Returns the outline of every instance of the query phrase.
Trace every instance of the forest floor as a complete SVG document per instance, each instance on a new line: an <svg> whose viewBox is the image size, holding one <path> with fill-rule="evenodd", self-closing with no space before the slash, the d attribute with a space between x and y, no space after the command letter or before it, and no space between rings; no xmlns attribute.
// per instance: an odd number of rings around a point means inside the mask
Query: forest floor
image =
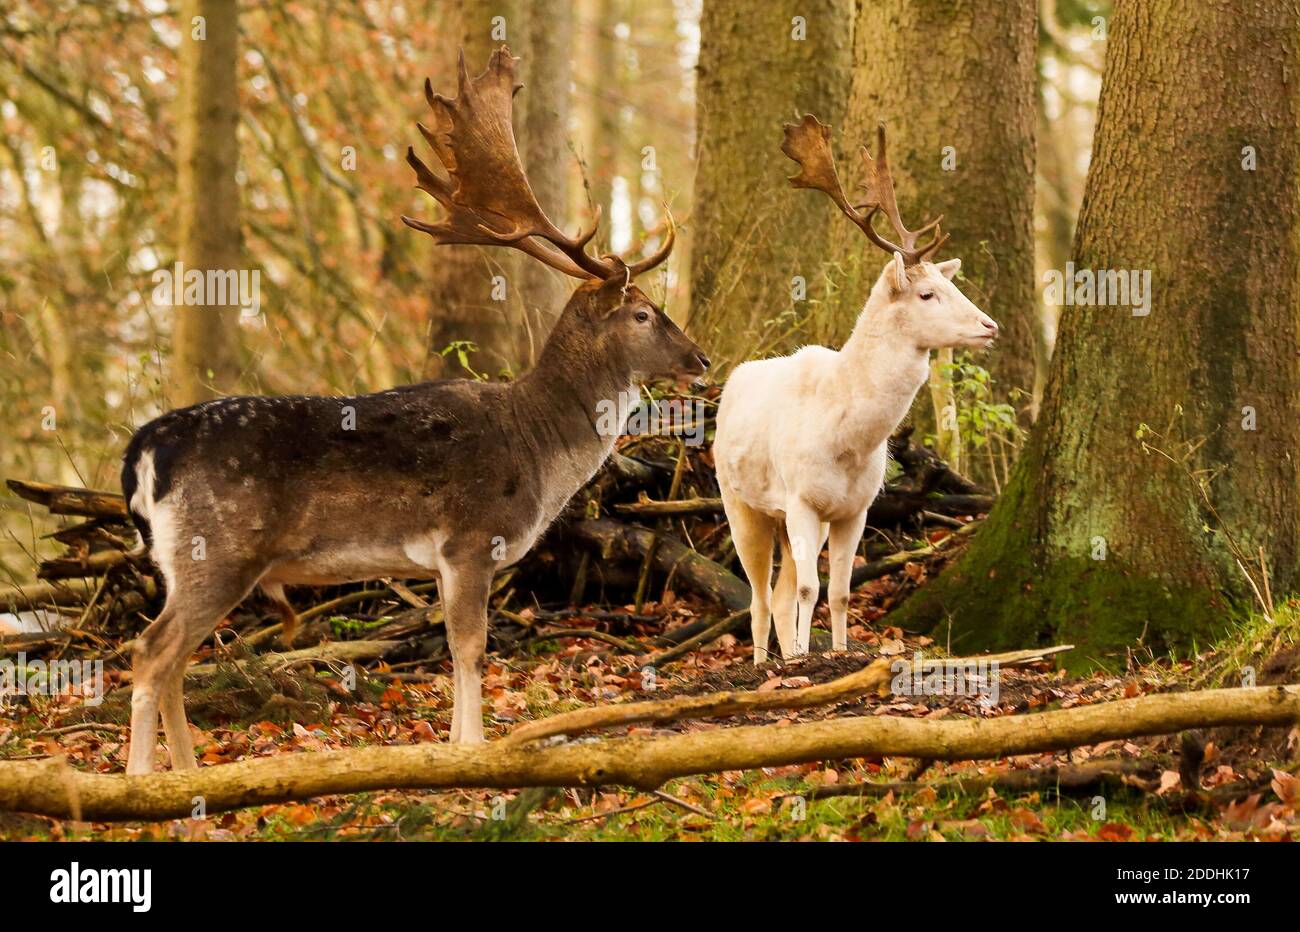
<svg viewBox="0 0 1300 932"><path fill-rule="evenodd" d="M1108 742L1063 753L948 764L897 758L864 758L675 779L654 794L620 789L368 793L257 807L195 819L108 825L0 813L0 838L4 839L589 840L985 840L1300 840L1300 729L1218 729L1198 736L1196 760L1189 763L1176 737ZM484 683L489 741L521 722L584 706L732 689L783 689L830 681L882 656L910 657L942 646L889 627L885 610L899 581L885 577L852 594L849 652L818 652L827 632L815 632L813 653L799 661L753 667L750 648L731 634L647 676L602 640L582 638L538 643L533 653L490 659ZM355 690L345 689L337 670L306 677L251 662L239 667L216 656L218 672L186 698L203 765L255 757L370 745L446 741L452 706L450 665L443 661L421 672L365 674ZM1300 609L1284 605L1270 625L1258 619L1236 632L1227 647L1172 663L1133 664L1125 673L1070 677L1049 663L1001 671L996 702L982 705L976 696L870 696L815 709L620 729L639 733L711 729L746 722L783 724L819 717L868 714L925 718L1022 714L1198 686L1253 664L1261 684L1300 680ZM0 761L65 754L79 769L122 772L129 701L111 695L94 710L71 698L13 708L0 720ZM970 784L970 778L998 778L1090 763L1132 768L1100 783L1058 788L1050 780L1025 790ZM683 603L642 606L685 624L701 607Z"/></svg>

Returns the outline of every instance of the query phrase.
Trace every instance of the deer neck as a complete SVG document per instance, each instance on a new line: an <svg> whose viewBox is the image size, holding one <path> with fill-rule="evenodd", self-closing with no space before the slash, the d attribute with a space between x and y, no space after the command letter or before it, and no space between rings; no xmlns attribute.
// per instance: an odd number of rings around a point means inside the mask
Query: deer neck
<svg viewBox="0 0 1300 932"><path fill-rule="evenodd" d="M597 470L611 451L626 422L629 410L638 397L631 367L618 355L595 350L589 337L578 328L565 327L562 322L555 329L534 369L511 385L520 438L540 463L558 463L562 467L555 471L556 481L567 488L555 490L566 500Z"/></svg>
<svg viewBox="0 0 1300 932"><path fill-rule="evenodd" d="M921 387L926 383L929 373L929 351L899 331L882 308L870 301L857 320L853 331L840 352L840 370L850 422L858 422L859 431L873 445L884 441L906 415Z"/></svg>

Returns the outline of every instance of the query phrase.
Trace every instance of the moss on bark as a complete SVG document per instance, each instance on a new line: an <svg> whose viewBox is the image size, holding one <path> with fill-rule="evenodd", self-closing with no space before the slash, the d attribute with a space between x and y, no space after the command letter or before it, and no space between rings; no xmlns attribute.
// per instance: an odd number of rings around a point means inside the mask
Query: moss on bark
<svg viewBox="0 0 1300 932"><path fill-rule="evenodd" d="M1300 64L1297 0L1248 0L1179 6L1118 0L1112 21L1094 151L1074 252L1075 268L1094 274L1148 275L1147 300L1066 306L1042 413L1012 483L964 557L897 613L904 626L932 626L942 644L949 615L954 649L1074 640L1083 663L1119 663L1129 647L1180 652L1216 635L1253 595L1227 534L1255 574L1259 553L1266 555L1274 595L1294 590L1300 541L1300 424L1291 412L1300 393L1300 291L1297 287L1297 166L1300 129L1292 78Z"/></svg>

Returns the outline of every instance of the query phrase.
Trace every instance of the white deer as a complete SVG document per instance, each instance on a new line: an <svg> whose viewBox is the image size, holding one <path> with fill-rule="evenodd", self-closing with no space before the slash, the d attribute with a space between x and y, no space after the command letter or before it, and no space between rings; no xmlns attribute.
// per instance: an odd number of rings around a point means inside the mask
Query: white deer
<svg viewBox="0 0 1300 932"><path fill-rule="evenodd" d="M808 653L812 618L819 592L818 557L829 536L829 595L833 650L846 650L849 578L870 505L884 482L888 438L906 414L929 373L929 351L940 347L989 347L998 332L997 324L965 297L951 281L961 265L958 258L934 264L926 260L948 239L937 230L941 217L913 232L900 221L886 157L884 126L879 127L877 159L862 149L867 169L867 202L861 210L848 203L840 186L830 147L830 128L808 114L801 123L786 125L782 150L802 167L791 185L822 190L876 244L891 254L841 351L810 345L789 356L748 362L738 367L727 382L719 410L714 455L721 494L737 552L752 589L751 614L755 664L766 661L773 617L783 658ZM878 235L871 224L877 210L885 213L902 241L898 246ZM770 588L774 539L780 539L781 565L775 589ZM916 239L933 229L931 238L919 248Z"/></svg>

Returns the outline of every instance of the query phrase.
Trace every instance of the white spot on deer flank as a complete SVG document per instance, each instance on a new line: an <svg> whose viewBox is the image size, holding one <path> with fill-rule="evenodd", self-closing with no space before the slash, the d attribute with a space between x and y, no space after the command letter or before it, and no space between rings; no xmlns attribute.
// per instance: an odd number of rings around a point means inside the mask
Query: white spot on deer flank
<svg viewBox="0 0 1300 932"><path fill-rule="evenodd" d="M437 568L437 544L430 536L422 536L403 542L403 551L407 558L417 565L431 569Z"/></svg>

